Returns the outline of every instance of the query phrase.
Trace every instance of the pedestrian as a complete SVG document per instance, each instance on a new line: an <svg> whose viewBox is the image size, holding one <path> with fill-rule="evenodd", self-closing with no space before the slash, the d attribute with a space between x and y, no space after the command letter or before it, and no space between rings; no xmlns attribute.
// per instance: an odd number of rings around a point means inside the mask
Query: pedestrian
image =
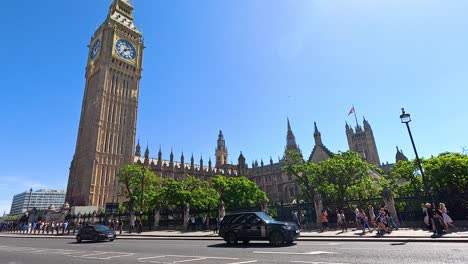
<svg viewBox="0 0 468 264"><path fill-rule="evenodd" d="M431 205L430 203L426 203L424 206L423 210L424 216L424 222L429 231L430 230L434 231L434 228L432 224L432 220L433 214L432 215Z"/></svg>
<svg viewBox="0 0 468 264"><path fill-rule="evenodd" d="M206 230L207 221L207 217L208 216L204 215L202 217L202 229L203 231Z"/></svg>
<svg viewBox="0 0 468 264"><path fill-rule="evenodd" d="M325 229L328 229L328 214L326 210L323 210L321 215L321 219L322 225L321 232L325 231Z"/></svg>
<svg viewBox="0 0 468 264"><path fill-rule="evenodd" d="M361 230L363 229L361 224L360 215L359 209L356 206L355 211L355 216L356 230Z"/></svg>
<svg viewBox="0 0 468 264"><path fill-rule="evenodd" d="M370 222L369 222L373 227L374 229L376 226L375 218L376 220L376 218L373 206L371 205L369 205L368 208L369 217Z"/></svg>
<svg viewBox="0 0 468 264"><path fill-rule="evenodd" d="M449 225L454 228L457 229L457 228L454 224L453 226L453 221L449 215L448 216L448 211L444 203L440 203L439 206L440 213L442 214L442 219L444 224L445 230L447 233L449 229L448 227Z"/></svg>
<svg viewBox="0 0 468 264"><path fill-rule="evenodd" d="M129 227L130 235L135 229L135 221L134 217L131 217L130 222L130 229Z"/></svg>
<svg viewBox="0 0 468 264"><path fill-rule="evenodd" d="M337 229L340 228L342 229L342 233L344 232L343 225L343 220L340 212L337 207L336 211L337 221Z"/></svg>
<svg viewBox="0 0 468 264"><path fill-rule="evenodd" d="M218 224L219 226L219 216L215 218L215 224L214 231L213 229L214 234L217 234L219 229Z"/></svg>
<svg viewBox="0 0 468 264"><path fill-rule="evenodd" d="M292 218L293 222L297 224L300 229L300 223L298 213L297 211L292 211Z"/></svg>
<svg viewBox="0 0 468 264"><path fill-rule="evenodd" d="M368 218L363 209L361 209L360 212L360 219L363 230L363 234L365 234L365 228L367 227L370 233L374 232L373 231L370 227L368 222Z"/></svg>
<svg viewBox="0 0 468 264"><path fill-rule="evenodd" d="M196 227L196 220L194 215L193 214L190 218L190 222L192 227L192 231L195 231Z"/></svg>
<svg viewBox="0 0 468 264"><path fill-rule="evenodd" d="M434 204L432 206L432 212L433 214L432 221L434 233L432 236L433 237L441 237L444 232L444 227L442 215L438 209L436 208Z"/></svg>
<svg viewBox="0 0 468 264"><path fill-rule="evenodd" d="M384 206L384 208L390 228L392 228L396 230L398 230L398 226L394 223L393 218L389 211L387 206Z"/></svg>
<svg viewBox="0 0 468 264"><path fill-rule="evenodd" d="M341 229L342 227L342 232L347 232L347 226L345 214L343 209L342 211L341 209L340 214L342 220L342 224Z"/></svg>

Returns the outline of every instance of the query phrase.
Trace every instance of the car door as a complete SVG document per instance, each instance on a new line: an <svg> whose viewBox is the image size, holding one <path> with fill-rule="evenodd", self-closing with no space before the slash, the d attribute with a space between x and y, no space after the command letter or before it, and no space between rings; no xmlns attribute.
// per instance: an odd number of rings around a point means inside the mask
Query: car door
<svg viewBox="0 0 468 264"><path fill-rule="evenodd" d="M246 225L245 231L246 229L246 236L250 238L260 238L264 236L261 234L266 232L262 232L262 227L263 225L263 230L265 229L263 221L255 214L251 214L247 217L245 227Z"/></svg>
<svg viewBox="0 0 468 264"><path fill-rule="evenodd" d="M90 235L90 231L91 231L89 226L84 226L86 227L82 227L82 229L80 231L80 235L82 240L87 240L91 239Z"/></svg>
<svg viewBox="0 0 468 264"><path fill-rule="evenodd" d="M247 233L245 229L245 225L246 215L244 214L238 214L240 215L233 216L230 222L231 230L234 231L237 237L246 237Z"/></svg>

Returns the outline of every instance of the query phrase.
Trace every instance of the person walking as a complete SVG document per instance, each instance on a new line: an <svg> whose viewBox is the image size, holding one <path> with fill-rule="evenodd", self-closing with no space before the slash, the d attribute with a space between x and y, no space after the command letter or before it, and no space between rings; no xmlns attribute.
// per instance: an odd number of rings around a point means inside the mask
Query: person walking
<svg viewBox="0 0 468 264"><path fill-rule="evenodd" d="M325 229L328 229L328 214L326 210L323 210L321 215L321 219L322 225L321 232L325 231Z"/></svg>
<svg viewBox="0 0 468 264"><path fill-rule="evenodd" d="M372 233L373 231L370 227L368 222L368 218L363 208L362 210L361 208L360 212L360 216L359 214L361 224L362 226L363 234L365 234L365 228L367 227L369 232Z"/></svg>
<svg viewBox="0 0 468 264"><path fill-rule="evenodd" d="M376 226L376 218L373 206L371 205L368 206L368 211L369 215L370 225L372 225L375 230Z"/></svg>
<svg viewBox="0 0 468 264"><path fill-rule="evenodd" d="M445 230L447 233L449 230L449 225L454 228L457 229L457 228L454 224L453 226L453 221L449 215L448 216L448 211L444 203L440 203L439 206L440 213L442 214L442 219L444 224Z"/></svg>
<svg viewBox="0 0 468 264"><path fill-rule="evenodd" d="M363 229L361 224L360 213L359 209L356 206L355 211L355 216L356 230L361 230Z"/></svg>
<svg viewBox="0 0 468 264"><path fill-rule="evenodd" d="M389 211L387 206L384 206L384 209L387 216L388 223L390 227L391 228L397 230L399 229L397 225L394 223L393 218Z"/></svg>

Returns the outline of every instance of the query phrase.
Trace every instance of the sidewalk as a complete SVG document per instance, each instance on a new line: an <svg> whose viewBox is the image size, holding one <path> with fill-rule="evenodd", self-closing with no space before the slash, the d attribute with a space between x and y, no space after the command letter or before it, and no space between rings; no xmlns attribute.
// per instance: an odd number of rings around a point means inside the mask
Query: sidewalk
<svg viewBox="0 0 468 264"><path fill-rule="evenodd" d="M362 234L362 231L350 230L344 233L335 230L322 232L316 231L302 231L299 240L300 241L362 241L375 242L373 241L390 242L394 241L399 242L461 242L468 243L468 228L460 229L456 232L448 233L439 238L431 238L432 233L426 230L416 229L408 229L404 228L392 232L391 234L386 234L382 237L378 237L375 232L371 233ZM219 236L211 231L176 231L166 230L164 231L148 231L140 234L136 233L130 234L126 232L121 234L117 233L119 239L141 239L154 240L158 239L179 240L223 240ZM54 235L32 234L6 233L0 233L0 237L33 238L68 238L73 239L75 235Z"/></svg>

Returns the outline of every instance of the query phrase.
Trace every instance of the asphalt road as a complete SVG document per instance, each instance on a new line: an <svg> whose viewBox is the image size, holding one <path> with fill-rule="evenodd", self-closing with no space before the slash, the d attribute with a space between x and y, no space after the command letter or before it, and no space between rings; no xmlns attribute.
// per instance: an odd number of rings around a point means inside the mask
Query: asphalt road
<svg viewBox="0 0 468 264"><path fill-rule="evenodd" d="M246 264L250 263L335 264L369 263L373 264L388 263L425 263L423 264L434 263L464 264L468 263L468 243L433 242L411 243L371 242L298 242L294 245L282 247L271 247L268 243L254 242L244 246L228 247L220 241L162 240L117 240L113 242L85 243L77 244L71 239L10 238L0 238L0 264L64 264L68 263L107 264L146 263L153 264L183 263L192 264Z"/></svg>

